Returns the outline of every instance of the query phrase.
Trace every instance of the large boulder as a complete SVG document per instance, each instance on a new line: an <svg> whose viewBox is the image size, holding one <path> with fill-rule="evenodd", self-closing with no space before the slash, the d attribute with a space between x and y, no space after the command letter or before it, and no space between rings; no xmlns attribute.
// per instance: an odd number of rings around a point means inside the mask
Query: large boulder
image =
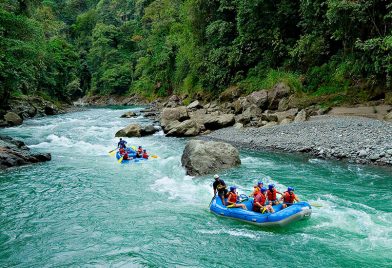
<svg viewBox="0 0 392 268"><path fill-rule="evenodd" d="M219 99L222 102L232 102L236 99L240 97L242 93L242 89L238 87L231 87L227 89L220 94Z"/></svg>
<svg viewBox="0 0 392 268"><path fill-rule="evenodd" d="M186 174L193 176L197 176L209 174L217 172L221 170L233 167L241 164L238 150L234 147L227 143L210 141L190 140L186 145L182 157L181 161L186 170Z"/></svg>
<svg viewBox="0 0 392 268"><path fill-rule="evenodd" d="M231 104L233 105L234 111L235 114L239 114L241 113L248 108L251 104L247 99L246 97L241 97Z"/></svg>
<svg viewBox="0 0 392 268"><path fill-rule="evenodd" d="M258 107L263 110L267 108L268 104L268 91L266 90L262 90L254 92L247 96L247 101L251 103L252 104L254 104Z"/></svg>
<svg viewBox="0 0 392 268"><path fill-rule="evenodd" d="M305 109L302 109L296 116L294 120L294 122L303 122L307 120L308 120L308 114Z"/></svg>
<svg viewBox="0 0 392 268"><path fill-rule="evenodd" d="M188 111L187 110L185 106L179 106L181 107L171 108L164 108L161 113L161 118L160 120L162 128L165 130L167 125L171 122L176 121L177 121L181 122L186 120L189 119Z"/></svg>
<svg viewBox="0 0 392 268"><path fill-rule="evenodd" d="M16 126L17 125L21 125L23 123L23 119L17 114L13 112L9 112L4 115L4 120L10 125Z"/></svg>
<svg viewBox="0 0 392 268"><path fill-rule="evenodd" d="M140 130L141 137L142 136L144 136L151 135L158 131L158 128L157 128L152 125L148 125L146 126L142 126Z"/></svg>
<svg viewBox="0 0 392 268"><path fill-rule="evenodd" d="M51 155L48 153L42 153L36 154L32 153L28 147L21 141L15 140L9 137L5 136L0 136L0 170L5 169L11 167L46 161L51 160Z"/></svg>
<svg viewBox="0 0 392 268"><path fill-rule="evenodd" d="M291 91L289 86L286 84L282 82L275 85L272 90L268 96L269 104L268 109L274 110L278 109L279 105L279 102L284 98L289 96Z"/></svg>
<svg viewBox="0 0 392 268"><path fill-rule="evenodd" d="M198 109L203 107L203 105L197 100L194 101L187 106L187 109L192 110Z"/></svg>
<svg viewBox="0 0 392 268"><path fill-rule="evenodd" d="M141 126L138 124L132 124L118 131L115 135L115 137L141 137Z"/></svg>
<svg viewBox="0 0 392 268"><path fill-rule="evenodd" d="M177 121L173 121L168 125L166 129L167 131L166 135L168 136L183 137L192 136L196 136L205 130L204 126L200 124L195 120L194 119L190 119L182 122Z"/></svg>
<svg viewBox="0 0 392 268"><path fill-rule="evenodd" d="M234 124L235 122L235 118L233 114L220 114L222 115L214 116L212 115L208 117L208 119L204 121L204 125L206 129L214 130L230 126Z"/></svg>

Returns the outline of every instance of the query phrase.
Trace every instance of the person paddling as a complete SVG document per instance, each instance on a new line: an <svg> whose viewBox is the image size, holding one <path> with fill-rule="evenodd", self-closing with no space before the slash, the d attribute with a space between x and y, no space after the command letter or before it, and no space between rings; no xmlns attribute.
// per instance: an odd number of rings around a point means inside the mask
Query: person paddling
<svg viewBox="0 0 392 268"><path fill-rule="evenodd" d="M282 193L276 190L274 184L269 184L268 187L267 194L267 198L269 202L269 205L276 205L280 203L278 199L277 198L277 193L281 195L282 195Z"/></svg>
<svg viewBox="0 0 392 268"><path fill-rule="evenodd" d="M117 148L121 149L121 148L125 149L126 147L127 142L121 138L120 137Z"/></svg>
<svg viewBox="0 0 392 268"><path fill-rule="evenodd" d="M236 192L236 186L231 186L230 188L230 192L228 194L228 199L227 203L228 203L227 207L230 208L241 208L247 210L247 206L246 208L245 204L238 204L237 202L237 198L238 196Z"/></svg>
<svg viewBox="0 0 392 268"><path fill-rule="evenodd" d="M149 155L147 153L145 149L143 151L142 158L147 159L148 159Z"/></svg>
<svg viewBox="0 0 392 268"><path fill-rule="evenodd" d="M253 206L253 211L258 212L264 213L267 212L274 213L274 210L271 205L265 205L266 199L267 198L266 195L267 189L264 187L262 187L256 196L255 195Z"/></svg>
<svg viewBox="0 0 392 268"><path fill-rule="evenodd" d="M138 146L137 153L142 154L143 153L143 149L142 146Z"/></svg>
<svg viewBox="0 0 392 268"><path fill-rule="evenodd" d="M213 184L214 197L216 194L216 192L221 199L223 205L226 205L224 200L228 192L227 187L224 181L221 179L220 178L218 174L215 174L214 177L215 180Z"/></svg>
<svg viewBox="0 0 392 268"><path fill-rule="evenodd" d="M286 208L292 205L295 201L298 202L299 202L299 198L295 195L294 190L296 190L292 187L288 187L287 191L285 191L280 199L281 200L283 201L283 208Z"/></svg>

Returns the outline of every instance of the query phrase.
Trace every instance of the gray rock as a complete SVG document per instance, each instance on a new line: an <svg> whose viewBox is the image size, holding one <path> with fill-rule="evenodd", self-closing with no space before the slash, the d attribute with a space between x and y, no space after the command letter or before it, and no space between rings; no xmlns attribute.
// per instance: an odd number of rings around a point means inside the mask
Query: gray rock
<svg viewBox="0 0 392 268"><path fill-rule="evenodd" d="M144 136L151 135L157 132L158 130L157 128L152 125L148 125L146 126L142 126L140 130L141 137L142 136Z"/></svg>
<svg viewBox="0 0 392 268"><path fill-rule="evenodd" d="M196 136L205 130L204 126L198 123L195 119L189 119L182 122L177 121L170 124L168 128L169 129L167 133L165 134L168 136L183 137L192 136Z"/></svg>
<svg viewBox="0 0 392 268"><path fill-rule="evenodd" d="M197 140L192 140L187 143L184 150L181 161L186 170L187 175L196 176L204 175L218 172L218 171L236 166L241 164L238 150L230 144L221 142L217 142L209 141L209 142Z"/></svg>
<svg viewBox="0 0 392 268"><path fill-rule="evenodd" d="M220 94L219 99L222 102L231 102L240 97L242 93L242 89L238 87L231 87L229 88Z"/></svg>
<svg viewBox="0 0 392 268"><path fill-rule="evenodd" d="M282 120L282 122L281 120L279 124L282 125L288 124L294 121L290 118L286 118Z"/></svg>
<svg viewBox="0 0 392 268"><path fill-rule="evenodd" d="M247 99L248 98L242 97L233 102L234 113L236 114L240 114L241 113L249 107L252 104L247 101Z"/></svg>
<svg viewBox="0 0 392 268"><path fill-rule="evenodd" d="M365 150L361 150L358 152L358 156L361 157L366 157L368 154L369 153Z"/></svg>
<svg viewBox="0 0 392 268"><path fill-rule="evenodd" d="M132 124L118 131L115 135L115 137L141 137L141 126L138 124Z"/></svg>
<svg viewBox="0 0 392 268"><path fill-rule="evenodd" d="M189 119L188 111L187 110L185 106L179 106L181 107L171 108L164 108L161 113L161 117L160 122L161 120L161 125L164 130L165 131L168 124L173 121L177 121L181 122L186 120Z"/></svg>
<svg viewBox="0 0 392 268"><path fill-rule="evenodd" d="M21 141L15 140L9 137L5 136L0 136L0 170L12 167L51 160L51 155L48 153L42 153L36 154L32 153L28 147Z"/></svg>
<svg viewBox="0 0 392 268"><path fill-rule="evenodd" d="M214 116L210 116L204 123L205 128L207 129L214 130L233 125L235 122L235 118L233 114L221 114L223 115Z"/></svg>
<svg viewBox="0 0 392 268"><path fill-rule="evenodd" d="M122 115L121 114L121 118L129 118L136 117L137 115L136 113L132 111L129 111L127 112Z"/></svg>
<svg viewBox="0 0 392 268"><path fill-rule="evenodd" d="M303 122L307 120L308 120L308 115L305 109L302 109L296 116L294 120L294 122Z"/></svg>
<svg viewBox="0 0 392 268"><path fill-rule="evenodd" d="M198 109L203 107L199 101L197 100L194 101L187 106L187 109L191 110L194 109Z"/></svg>
<svg viewBox="0 0 392 268"><path fill-rule="evenodd" d="M267 107L268 103L268 91L266 90L262 90L254 92L247 96L247 101L252 104L256 105L257 107L261 109L265 109Z"/></svg>
<svg viewBox="0 0 392 268"><path fill-rule="evenodd" d="M13 112L9 112L4 115L4 120L10 125L16 126L17 125L21 125L23 123L23 119L17 114Z"/></svg>
<svg viewBox="0 0 392 268"><path fill-rule="evenodd" d="M268 109L274 110L278 109L279 103L280 102L282 98L289 96L291 90L289 86L286 84L282 82L280 82L274 86L272 90L268 96L269 104Z"/></svg>

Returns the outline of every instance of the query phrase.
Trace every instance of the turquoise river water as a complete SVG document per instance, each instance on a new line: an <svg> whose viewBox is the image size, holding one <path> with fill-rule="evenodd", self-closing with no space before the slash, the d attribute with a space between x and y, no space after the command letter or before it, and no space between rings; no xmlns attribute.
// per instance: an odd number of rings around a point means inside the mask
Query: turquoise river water
<svg viewBox="0 0 392 268"><path fill-rule="evenodd" d="M240 193L250 193L253 184L262 177L266 183L274 182L279 190L293 185L299 198L317 204L310 219L294 223L285 228L262 228L233 220L218 217L209 212L208 205L212 197L212 176L197 178L187 176L179 161L187 139L166 137L160 133L148 137L127 139L130 145L142 145L160 158L138 164L120 164L107 152L115 147L117 140L113 135L117 130L131 123L148 124L148 120L141 117L133 119L120 119L123 109L103 108L25 121L22 126L0 130L1 134L23 139L33 150L52 153L52 161L0 172L0 267L260 267L266 265L273 267L392 267L392 173L390 168L368 167L298 156L241 150L241 166L219 173L229 185L237 185Z"/></svg>

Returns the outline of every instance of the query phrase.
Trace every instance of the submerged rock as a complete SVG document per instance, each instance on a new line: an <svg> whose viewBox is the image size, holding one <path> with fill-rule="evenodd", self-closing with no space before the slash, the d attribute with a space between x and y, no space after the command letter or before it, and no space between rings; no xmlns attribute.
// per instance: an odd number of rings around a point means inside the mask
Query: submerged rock
<svg viewBox="0 0 392 268"><path fill-rule="evenodd" d="M192 140L187 143L184 150L181 161L183 166L186 168L186 173L189 175L196 176L209 174L217 172L223 169L230 168L241 164L238 150L234 147L228 143L209 141Z"/></svg>
<svg viewBox="0 0 392 268"><path fill-rule="evenodd" d="M129 111L127 112L122 115L121 114L121 118L129 118L136 117L137 115L136 113L132 111Z"/></svg>
<svg viewBox="0 0 392 268"><path fill-rule="evenodd" d="M13 139L7 136L0 136L0 169L5 169L11 167L19 166L34 163L42 162L51 160L51 153L43 153L35 154L31 153L30 149L21 141Z"/></svg>

